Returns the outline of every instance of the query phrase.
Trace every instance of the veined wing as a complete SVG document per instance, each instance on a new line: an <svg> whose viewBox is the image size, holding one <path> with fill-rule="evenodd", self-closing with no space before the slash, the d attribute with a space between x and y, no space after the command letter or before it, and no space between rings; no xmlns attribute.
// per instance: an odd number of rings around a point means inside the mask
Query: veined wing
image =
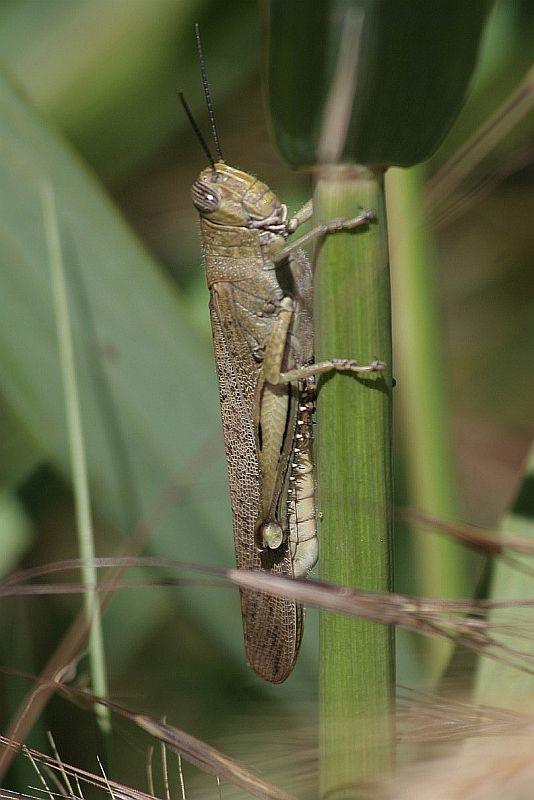
<svg viewBox="0 0 534 800"><path fill-rule="evenodd" d="M278 575L292 575L292 560L287 546L284 554L267 565L262 560L255 543L254 535L261 502L260 472L254 423L254 406L261 365L255 361L243 332L236 323L237 314L233 314L233 288L231 283L219 282L212 287L210 310L218 377L224 438L232 507L233 523L237 568L258 570L267 569ZM246 656L251 667L264 679L274 683L283 682L292 670L298 651L302 634L302 610L296 603L278 597L241 590L241 600Z"/></svg>

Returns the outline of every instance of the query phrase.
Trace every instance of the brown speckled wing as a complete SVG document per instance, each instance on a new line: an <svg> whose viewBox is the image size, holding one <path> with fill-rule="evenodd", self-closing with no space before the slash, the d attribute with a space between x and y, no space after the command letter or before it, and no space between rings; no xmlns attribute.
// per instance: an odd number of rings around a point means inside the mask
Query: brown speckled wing
<svg viewBox="0 0 534 800"><path fill-rule="evenodd" d="M263 564L254 541L254 533L260 505L260 474L253 418L256 387L261 367L252 355L250 347L238 322L239 313L234 313L234 288L231 283L217 282L212 288L210 311L219 386L222 420L233 517L233 525L237 567L243 569L268 570L277 575L293 575L291 558L288 548L278 563ZM303 612L294 602L277 597L248 591L241 591L241 601L247 662L263 679L275 683L283 682L291 672L298 653L302 634Z"/></svg>

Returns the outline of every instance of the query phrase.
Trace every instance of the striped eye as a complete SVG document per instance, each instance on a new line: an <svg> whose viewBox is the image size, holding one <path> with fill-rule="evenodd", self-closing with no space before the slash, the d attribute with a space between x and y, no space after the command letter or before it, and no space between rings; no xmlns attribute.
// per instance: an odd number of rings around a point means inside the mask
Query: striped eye
<svg viewBox="0 0 534 800"><path fill-rule="evenodd" d="M218 195L214 192L212 188L202 181L198 180L192 184L191 194L193 203L199 212L208 213L215 211L219 207L220 199Z"/></svg>

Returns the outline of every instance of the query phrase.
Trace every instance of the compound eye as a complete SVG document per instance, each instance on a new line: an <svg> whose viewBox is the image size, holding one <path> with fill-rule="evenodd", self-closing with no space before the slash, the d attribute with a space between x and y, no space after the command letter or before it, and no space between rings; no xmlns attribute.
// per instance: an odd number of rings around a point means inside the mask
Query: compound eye
<svg viewBox="0 0 534 800"><path fill-rule="evenodd" d="M198 180L193 183L191 191L192 199L193 203L199 212L208 213L215 211L219 207L220 199L216 192L208 185L202 181Z"/></svg>

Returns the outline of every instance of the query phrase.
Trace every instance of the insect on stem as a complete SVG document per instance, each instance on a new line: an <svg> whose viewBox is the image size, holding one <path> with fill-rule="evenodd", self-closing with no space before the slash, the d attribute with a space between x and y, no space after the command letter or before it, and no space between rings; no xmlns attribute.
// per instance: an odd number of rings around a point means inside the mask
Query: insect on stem
<svg viewBox="0 0 534 800"><path fill-rule="evenodd" d="M195 34L201 72L203 87L207 106L211 129L217 154L220 161L224 161L220 144L215 118L214 111L206 68L204 53L200 37L199 23L195 23Z"/></svg>
<svg viewBox="0 0 534 800"><path fill-rule="evenodd" d="M198 26L195 30L205 96L218 158L215 163L181 92L180 100L210 163L192 185L192 200L199 214L201 239L210 298L210 312L219 388L230 492L237 568L282 576L305 577L318 560L318 547L314 496L315 484L312 448L312 428L315 393L315 376L327 372L380 373L385 365L377 360L364 366L353 359L335 358L315 363L313 349L313 270L301 247L303 242L342 230L366 229L373 216L367 211L350 220L336 220L288 243L286 238L311 216L313 206L309 202L288 222L286 207L264 182L223 162L217 133ZM273 683L282 683L292 670L299 651L304 621L303 609L295 600L273 596L247 588L240 591L246 659L259 676Z"/></svg>

